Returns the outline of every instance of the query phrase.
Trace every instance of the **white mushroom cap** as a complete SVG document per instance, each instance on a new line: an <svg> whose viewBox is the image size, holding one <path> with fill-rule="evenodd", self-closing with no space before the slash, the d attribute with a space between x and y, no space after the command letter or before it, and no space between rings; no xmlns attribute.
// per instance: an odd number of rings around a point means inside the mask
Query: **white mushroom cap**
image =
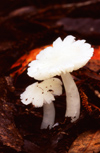
<svg viewBox="0 0 100 153"><path fill-rule="evenodd" d="M26 89L20 96L21 100L23 104L27 105L31 103L36 107L40 107L43 106L43 103L48 103L48 104L55 100L54 95L61 95L62 93L62 81L61 83L60 79L56 78L51 78L49 79L48 79L40 83L37 82L32 84L33 85L29 85Z"/></svg>
<svg viewBox="0 0 100 153"><path fill-rule="evenodd" d="M75 41L75 37L69 35L62 41L60 37L53 42L53 47L48 47L40 52L36 57L36 60L33 61L29 64L28 73L29 76L34 78L38 80L42 80L50 78L57 75L61 75L62 71L64 73L69 72L73 72L71 71L76 70L84 66L89 60L92 57L93 53L93 49L89 43L85 43L85 40L79 40Z"/></svg>

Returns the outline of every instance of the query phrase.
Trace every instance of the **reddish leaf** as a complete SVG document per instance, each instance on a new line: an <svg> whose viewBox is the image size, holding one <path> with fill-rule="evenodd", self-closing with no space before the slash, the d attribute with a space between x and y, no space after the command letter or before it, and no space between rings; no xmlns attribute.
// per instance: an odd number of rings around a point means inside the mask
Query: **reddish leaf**
<svg viewBox="0 0 100 153"><path fill-rule="evenodd" d="M20 66L20 68L12 73L11 74L12 78L13 77L17 74L18 75L22 74L26 69L29 62L31 62L31 61L36 59L36 56L40 51L49 46L48 44L47 46L45 46L31 50L29 53L30 54L26 54L21 57L12 65L11 69L16 68Z"/></svg>
<svg viewBox="0 0 100 153"><path fill-rule="evenodd" d="M100 60L100 46L96 47L98 48L94 48L94 54L92 58L93 59Z"/></svg>

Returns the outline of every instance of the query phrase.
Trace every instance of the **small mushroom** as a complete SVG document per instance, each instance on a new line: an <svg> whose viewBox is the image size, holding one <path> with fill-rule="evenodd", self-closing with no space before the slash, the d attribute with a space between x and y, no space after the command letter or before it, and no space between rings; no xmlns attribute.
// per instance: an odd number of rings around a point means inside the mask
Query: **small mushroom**
<svg viewBox="0 0 100 153"><path fill-rule="evenodd" d="M36 57L36 60L35 60L30 63L29 62L28 74L29 76L34 78L38 80L44 80L53 77L57 75L59 76L60 75L63 81L66 93L66 110L65 117L71 117L71 120L72 122L78 119L80 114L80 98L78 90L76 85L70 73L68 73L74 71L72 70L77 70L85 65L93 55L93 49L90 44L85 42L85 40L79 40L75 41L75 37L69 35L62 41L60 37L53 42L53 46L52 47L48 47L40 52Z"/></svg>
<svg viewBox="0 0 100 153"><path fill-rule="evenodd" d="M61 95L62 93L62 81L61 83L60 79L56 78L51 78L49 79L48 79L39 83L38 82L34 83L33 84L28 86L25 90L20 96L21 102L26 105L30 104L31 103L36 107L42 107L43 105L43 118L41 126L41 129L44 129L48 127L48 125L50 129L53 125L55 120L55 110L54 105L52 101L54 101L55 100L54 95Z"/></svg>

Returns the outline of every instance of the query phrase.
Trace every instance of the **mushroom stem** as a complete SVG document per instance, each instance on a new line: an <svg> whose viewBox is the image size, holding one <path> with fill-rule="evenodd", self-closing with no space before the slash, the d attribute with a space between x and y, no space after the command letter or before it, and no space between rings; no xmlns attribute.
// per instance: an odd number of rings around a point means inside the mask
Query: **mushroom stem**
<svg viewBox="0 0 100 153"><path fill-rule="evenodd" d="M46 129L49 125L49 129L51 129L54 123L55 119L55 110L53 102L49 103L51 104L45 103L43 106L43 121L42 119L41 129Z"/></svg>
<svg viewBox="0 0 100 153"><path fill-rule="evenodd" d="M64 74L63 72L61 75L64 85L66 93L66 110L65 117L71 117L71 122L73 122L79 118L80 112L80 98L79 94L78 89L70 73L69 74L68 72Z"/></svg>

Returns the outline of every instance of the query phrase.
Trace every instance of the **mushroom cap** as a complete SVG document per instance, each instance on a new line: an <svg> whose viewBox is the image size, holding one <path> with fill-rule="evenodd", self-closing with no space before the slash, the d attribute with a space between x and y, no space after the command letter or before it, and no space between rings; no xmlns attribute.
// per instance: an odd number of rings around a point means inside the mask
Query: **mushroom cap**
<svg viewBox="0 0 100 153"><path fill-rule="evenodd" d="M36 57L36 60L35 60L30 63L29 62L28 74L29 76L34 78L38 80L42 80L47 79L54 76L59 75L61 75L62 71L64 73L69 72L73 72L71 71L76 70L84 66L89 60L92 57L94 49L93 49L89 43L85 43L85 40L79 40L75 41L75 37L69 35L62 41L60 37L53 42L53 47L48 47L40 52Z"/></svg>
<svg viewBox="0 0 100 153"><path fill-rule="evenodd" d="M44 103L48 103L48 104L55 100L54 95L61 95L62 93L62 81L61 83L60 79L56 78L52 78L48 79L44 81L43 81L40 83L37 82L32 84L31 86L30 84L20 96L21 102L26 105L30 104L31 102L35 107L39 107L43 106Z"/></svg>

